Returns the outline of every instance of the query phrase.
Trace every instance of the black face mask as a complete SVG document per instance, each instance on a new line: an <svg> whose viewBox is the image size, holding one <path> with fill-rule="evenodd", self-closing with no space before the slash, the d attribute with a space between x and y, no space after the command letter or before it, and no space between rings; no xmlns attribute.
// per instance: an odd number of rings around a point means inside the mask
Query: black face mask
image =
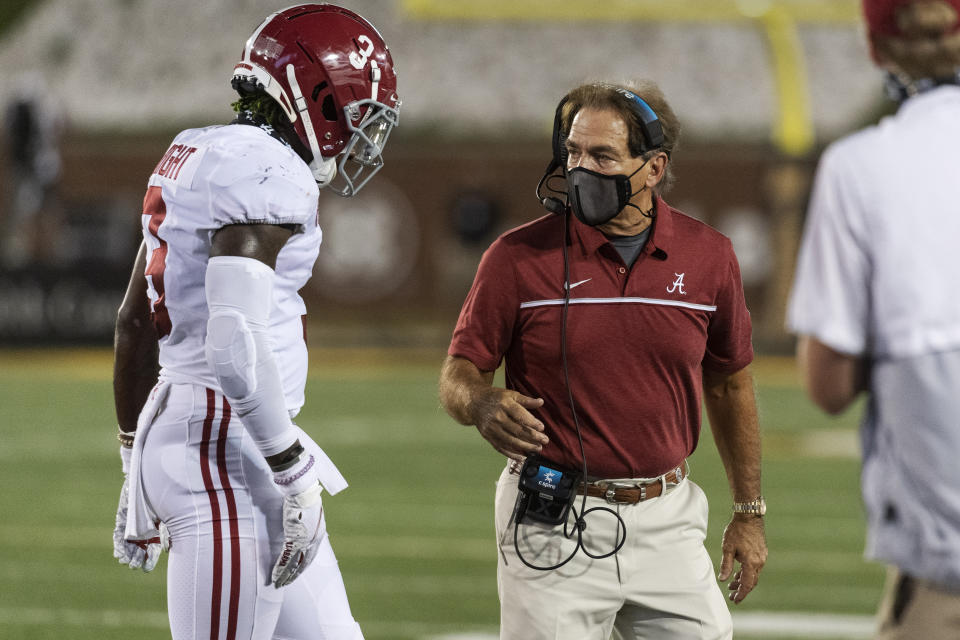
<svg viewBox="0 0 960 640"><path fill-rule="evenodd" d="M567 178L569 199L573 212L580 221L589 226L599 226L608 222L618 215L628 204L633 194L629 180L646 165L649 159L628 176L621 174L609 175L578 167L567 171Z"/></svg>

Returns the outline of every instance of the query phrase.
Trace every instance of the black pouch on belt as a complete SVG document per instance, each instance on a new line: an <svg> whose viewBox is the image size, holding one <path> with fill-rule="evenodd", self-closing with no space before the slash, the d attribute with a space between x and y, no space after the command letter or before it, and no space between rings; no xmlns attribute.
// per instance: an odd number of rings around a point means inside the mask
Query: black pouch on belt
<svg viewBox="0 0 960 640"><path fill-rule="evenodd" d="M557 525L565 522L574 499L582 475L578 472L565 469L539 456L534 455L527 458L521 470L518 483L519 491L515 507L515 522L522 522L524 517L530 520L551 525Z"/></svg>

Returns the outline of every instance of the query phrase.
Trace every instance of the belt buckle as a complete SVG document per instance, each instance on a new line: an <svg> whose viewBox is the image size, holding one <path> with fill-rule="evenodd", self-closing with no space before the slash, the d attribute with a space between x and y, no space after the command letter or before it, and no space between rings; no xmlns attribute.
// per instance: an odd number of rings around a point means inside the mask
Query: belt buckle
<svg viewBox="0 0 960 640"><path fill-rule="evenodd" d="M675 482L669 482L667 479L667 475L671 472L668 472L660 478L663 484L664 493L666 493L667 488L670 487L671 488L679 485L683 478L683 469L679 466L671 470L675 478Z"/></svg>
<svg viewBox="0 0 960 640"><path fill-rule="evenodd" d="M668 484L672 486L678 486L685 478L689 476L689 468L688 464L686 460L685 460L673 470L674 474L675 474L676 482L670 483L665 483L664 489L666 489L666 485Z"/></svg>
<svg viewBox="0 0 960 640"><path fill-rule="evenodd" d="M616 491L619 489L631 489L639 487L636 483L622 482L607 482L600 485L604 493L603 498L610 504L620 504L616 499ZM640 486L641 494L641 500L645 499L646 490L644 486Z"/></svg>
<svg viewBox="0 0 960 640"><path fill-rule="evenodd" d="M685 477L689 476L689 472L685 469L686 461L684 463L667 472L655 480L661 483L662 487L661 495L666 495L671 490L679 485ZM667 480L667 476L671 473L673 473L675 478L675 482L671 482Z"/></svg>

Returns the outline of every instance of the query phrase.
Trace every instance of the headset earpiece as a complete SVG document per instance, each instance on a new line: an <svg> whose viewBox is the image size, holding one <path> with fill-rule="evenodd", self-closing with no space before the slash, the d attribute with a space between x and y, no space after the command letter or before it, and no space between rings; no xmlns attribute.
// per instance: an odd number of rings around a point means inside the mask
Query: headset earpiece
<svg viewBox="0 0 960 640"><path fill-rule="evenodd" d="M546 181L558 169L565 170L567 156L565 147L562 143L560 129L563 107L569 99L565 96L558 105L555 114L552 135L552 156L536 188L536 196L540 203L548 212L560 215L566 212L566 204L558 198L541 196L541 191Z"/></svg>
<svg viewBox="0 0 960 640"><path fill-rule="evenodd" d="M565 169L566 165L567 153L566 148L561 137L561 129L563 108L570 98L565 95L556 108L552 136L552 140L553 162L555 165L551 171L557 168Z"/></svg>

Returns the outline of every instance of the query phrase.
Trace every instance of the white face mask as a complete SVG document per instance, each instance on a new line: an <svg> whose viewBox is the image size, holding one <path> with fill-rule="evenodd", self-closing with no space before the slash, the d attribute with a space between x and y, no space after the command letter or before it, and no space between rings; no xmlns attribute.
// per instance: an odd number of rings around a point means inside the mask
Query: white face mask
<svg viewBox="0 0 960 640"><path fill-rule="evenodd" d="M567 171L568 194L570 203L574 213L581 222L590 226L600 226L615 218L627 205L634 206L629 202L633 195L630 179L648 163L649 159L629 175L619 174L609 175L578 167Z"/></svg>

